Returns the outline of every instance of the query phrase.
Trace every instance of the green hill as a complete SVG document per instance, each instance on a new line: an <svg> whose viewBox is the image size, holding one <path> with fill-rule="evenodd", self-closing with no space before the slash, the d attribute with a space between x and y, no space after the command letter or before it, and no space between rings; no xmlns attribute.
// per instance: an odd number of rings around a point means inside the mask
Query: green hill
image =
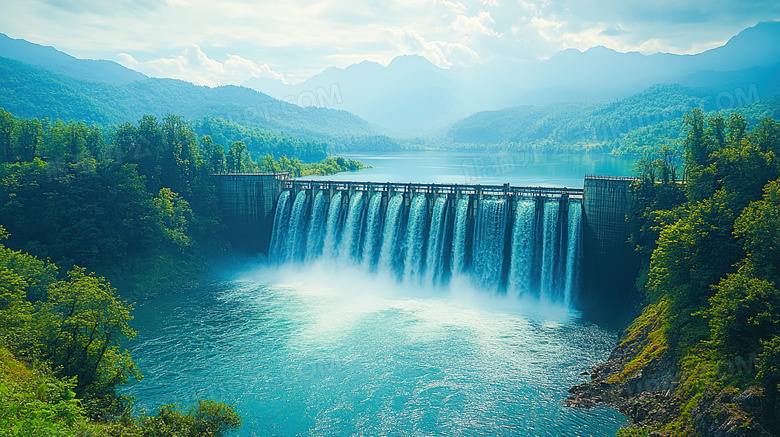
<svg viewBox="0 0 780 437"><path fill-rule="evenodd" d="M22 118L42 118L83 121L88 124L104 126L140 119L144 115L150 114L160 118L167 114L176 114L192 120L208 117L227 120L243 126L265 129L313 141L322 141L334 143L372 137L375 133L372 127L362 119L344 111L319 108L304 108L274 99L251 89L234 86L211 87L199 86L179 80L150 78L123 84L79 80L47 69L0 57L0 106Z"/></svg>
<svg viewBox="0 0 780 437"><path fill-rule="evenodd" d="M637 94L607 102L580 102L553 104L544 106L523 106L476 113L452 125L445 135L448 141L463 145L503 145L507 147L565 148L577 150L592 150L624 154L642 154L656 150L662 146L670 143L679 149L679 140L685 136L680 117L691 108L701 107L708 117L736 112L743 114L752 126L765 117L777 117L780 113L780 98L774 96L775 88L768 85L770 76L780 70L780 65L775 68L761 71L766 82L721 91L717 89L688 87L675 84L655 85Z"/></svg>

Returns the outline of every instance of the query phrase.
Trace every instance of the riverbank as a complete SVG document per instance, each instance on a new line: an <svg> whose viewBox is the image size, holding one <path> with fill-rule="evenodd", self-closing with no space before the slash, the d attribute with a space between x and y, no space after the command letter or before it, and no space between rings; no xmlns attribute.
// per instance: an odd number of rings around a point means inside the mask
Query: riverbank
<svg viewBox="0 0 780 437"><path fill-rule="evenodd" d="M775 436L780 415L780 402L768 398L759 387L752 386L742 390L735 387L723 387L723 379L756 375L755 357L746 357L715 370L720 376L710 381L700 397L689 399L689 377L678 367L679 358L674 352L664 348L648 359L648 349L653 349L652 329L634 337L628 329L622 337L622 341L613 349L608 360L590 368L588 372L591 381L569 388L569 395L564 402L569 407L589 409L601 405L613 407L631 419L632 426L619 431L617 436L662 436L693 435L716 437ZM681 422L690 425L681 427Z"/></svg>

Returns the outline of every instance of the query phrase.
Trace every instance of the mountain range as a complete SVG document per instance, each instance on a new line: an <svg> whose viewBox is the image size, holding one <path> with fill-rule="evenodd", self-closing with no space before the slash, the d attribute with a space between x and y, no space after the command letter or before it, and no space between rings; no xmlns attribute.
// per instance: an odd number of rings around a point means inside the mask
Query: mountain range
<svg viewBox="0 0 780 437"><path fill-rule="evenodd" d="M657 83L677 83L688 86L706 86L721 91L733 91L734 86L749 86L760 80L768 95L775 93L780 79L776 70L759 71L755 68L769 67L780 62L780 22L764 22L742 31L722 46L694 55L622 53L600 46L582 52L575 49L564 50L546 60L527 62L499 60L471 67L439 68L420 56L403 56L396 58L386 66L366 61L343 68L331 67L301 83L293 85L267 79L249 79L244 85L278 98L305 104L318 104L346 110L363 118L388 132L399 134L429 132L476 112L522 105L541 105L560 102L608 100L628 96ZM306 98L324 91L339 97L325 102Z"/></svg>
<svg viewBox="0 0 780 437"><path fill-rule="evenodd" d="M328 151L393 150L400 145L432 147L459 145L474 147L508 144L638 153L680 136L679 116L696 105L710 112L742 111L752 123L764 116L780 116L780 68L780 22L758 24L739 33L723 46L694 55L621 53L599 46L583 52L569 48L542 62L496 62L470 67L439 68L420 56L399 56L386 66L366 61L344 68L332 67L296 86L266 79L251 79L242 86L204 87L179 80L148 77L111 61L78 59L57 50L0 34L0 106L18 117L74 120L105 127L138 120L146 113L160 117L170 113L183 116L199 126L219 126L221 131L212 133L230 141L261 135L264 129L286 138L325 143Z"/></svg>

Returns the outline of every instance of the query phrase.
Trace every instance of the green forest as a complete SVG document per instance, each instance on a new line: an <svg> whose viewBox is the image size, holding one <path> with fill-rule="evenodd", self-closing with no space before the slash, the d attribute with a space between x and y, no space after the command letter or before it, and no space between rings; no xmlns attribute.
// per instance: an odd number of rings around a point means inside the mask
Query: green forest
<svg viewBox="0 0 780 437"><path fill-rule="evenodd" d="M120 385L143 376L121 344L136 335L131 326L133 302L194 285L206 272L208 261L228 250L211 174L239 172L288 172L294 176L335 173L363 168L361 163L339 157L326 157L316 144L256 131L240 133L257 151L262 143L269 152L290 145L300 146L289 151L304 154L316 149L319 163L307 163L285 156L260 155L256 162L247 146L241 139L222 146L227 137L199 136L181 116L167 115L161 120L144 115L137 124L126 123L104 129L82 123L19 118L0 109L0 295L0 428L10 436L62 436L77 435L217 437L242 423L233 406L206 399L190 407L167 405L150 415L133 411L132 400L116 391Z"/></svg>
<svg viewBox="0 0 780 437"><path fill-rule="evenodd" d="M727 118L733 113L741 114L750 124L757 124L764 118L780 118L780 99L776 96L764 98L756 85L722 91L671 84L658 84L632 95L607 102L581 102L559 103L542 106L522 106L476 113L453 124L446 133L447 140L456 144L450 147L481 149L488 147L512 150L530 147L546 151L558 150L607 153L640 157L648 153L655 153L666 145L683 154L686 129L682 121L683 115L694 108L701 108L708 118L719 116Z"/></svg>
<svg viewBox="0 0 780 437"><path fill-rule="evenodd" d="M630 384L666 368L673 377L673 386L668 393L636 400L635 411L645 411L637 427L621 431L620 435L647 435L651 430L673 435L709 435L700 428L710 418L729 416L736 426L752 434L767 431L776 435L780 428L774 413L780 394L780 256L780 166L780 124L766 117L751 129L742 114L707 117L701 109L694 109L681 117L687 133L684 139L684 168L677 169L672 148L637 162L637 180L628 219L632 229L631 240L641 257L643 267L637 283L647 305L626 332L619 347L629 352L625 367L605 380L610 384Z"/></svg>

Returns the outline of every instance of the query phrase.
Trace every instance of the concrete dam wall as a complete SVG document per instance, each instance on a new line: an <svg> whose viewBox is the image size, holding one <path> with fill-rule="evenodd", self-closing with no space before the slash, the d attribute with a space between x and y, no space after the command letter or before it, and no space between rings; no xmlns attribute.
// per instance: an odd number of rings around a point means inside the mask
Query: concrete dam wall
<svg viewBox="0 0 780 437"><path fill-rule="evenodd" d="M625 221L630 195L630 178L586 177L583 189L565 188L432 184L314 181L290 180L283 174L244 174L240 175L215 175L222 214L233 248L244 252L265 254L276 260L303 260L307 247L305 239L322 239L320 246L310 244L307 250L323 252L322 243L334 257L339 248L356 262L372 256L369 262L377 269L383 261L401 277L416 275L444 280L458 269L477 271L486 287L508 292L531 289L537 294L561 301L570 300L582 290L585 296L614 300L616 294L629 294L636 273L625 267L635 255L627 243L628 232ZM379 250L383 238L393 238L395 261L380 259ZM396 225L395 236L369 234ZM322 222L321 235L313 237L310 222ZM419 259L403 255L410 245L420 252ZM429 249L435 246L442 252L435 256ZM425 237L410 236L424 231ZM358 216L347 218L353 210ZM436 272L427 272L436 264ZM326 232L326 225L334 228ZM357 220L358 225L348 223Z"/></svg>

